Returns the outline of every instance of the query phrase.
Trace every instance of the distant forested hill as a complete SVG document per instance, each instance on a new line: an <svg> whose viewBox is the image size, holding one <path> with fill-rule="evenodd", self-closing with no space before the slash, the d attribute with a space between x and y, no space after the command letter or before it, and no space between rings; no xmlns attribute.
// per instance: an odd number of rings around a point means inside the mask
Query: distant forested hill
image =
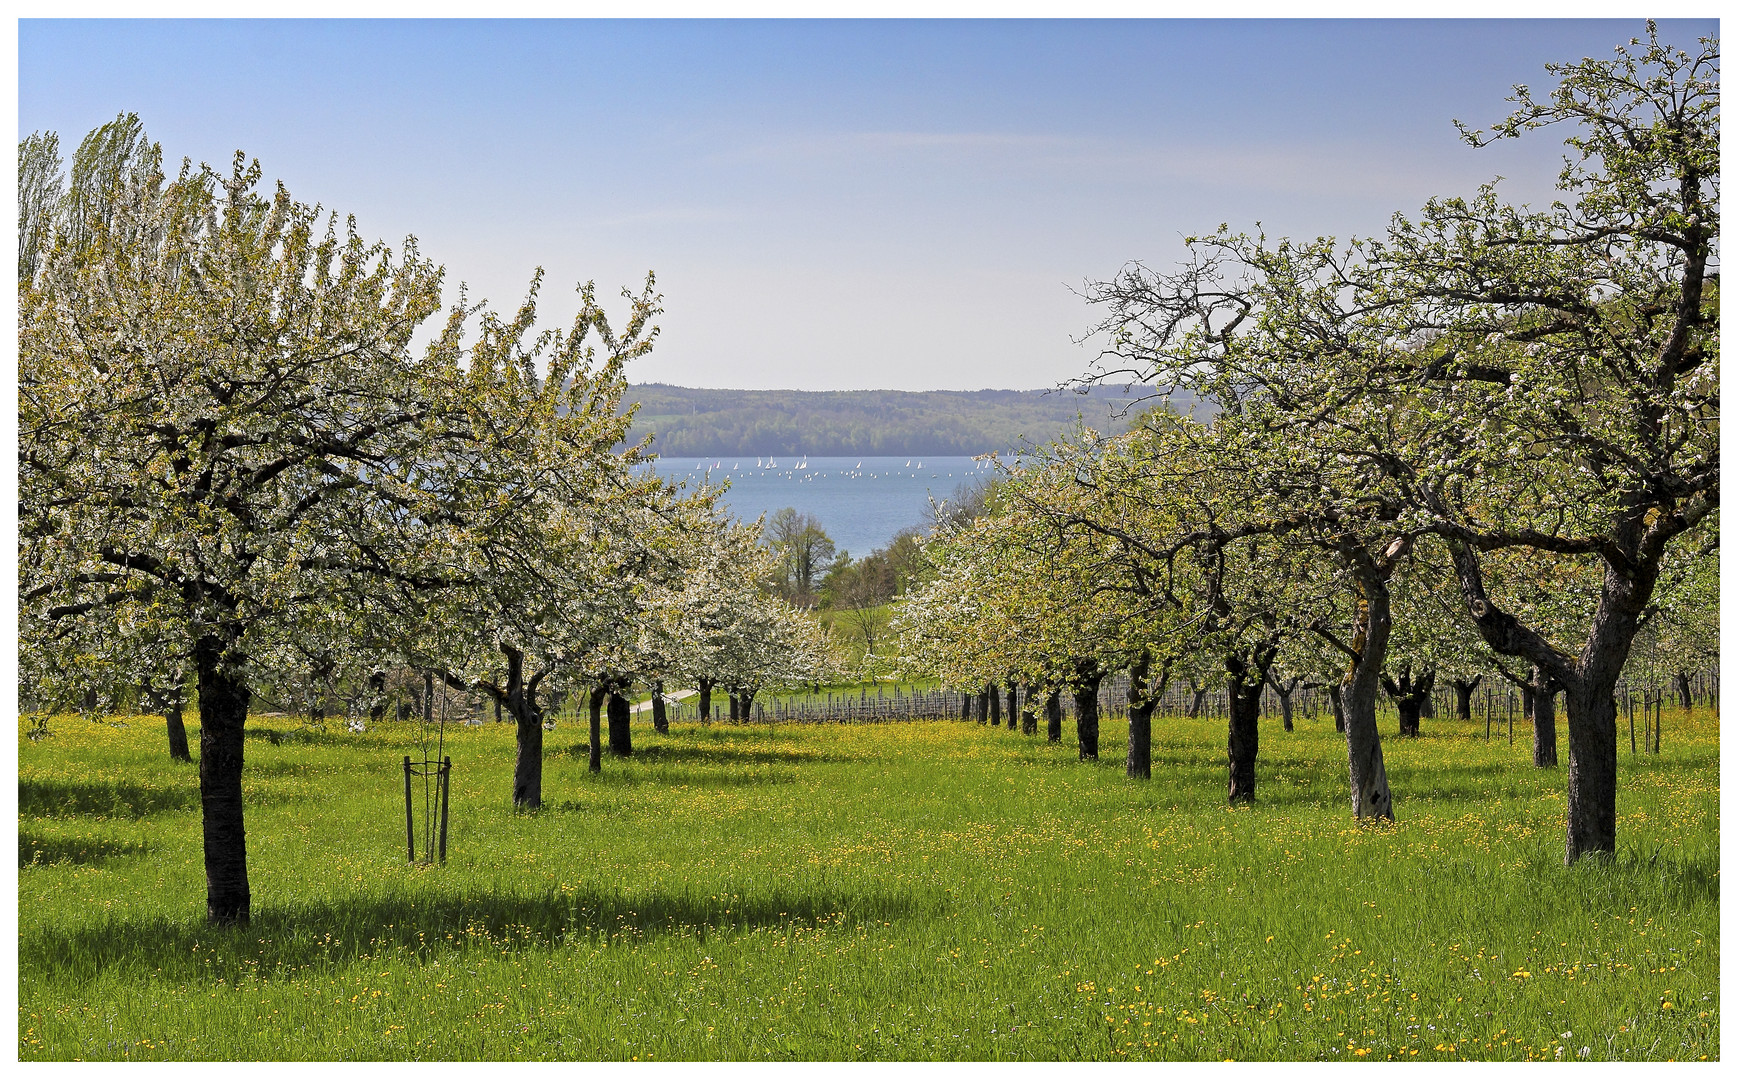
<svg viewBox="0 0 1738 1080"><path fill-rule="evenodd" d="M1071 391L813 391L692 389L659 384L631 385L625 400L642 403L634 423L634 438L654 433L653 451L672 457L730 454L889 455L969 455L1016 448L1024 442L1043 444L1072 428L1077 416L1101 432L1121 432L1146 405L1120 387L1100 387L1085 396Z"/></svg>

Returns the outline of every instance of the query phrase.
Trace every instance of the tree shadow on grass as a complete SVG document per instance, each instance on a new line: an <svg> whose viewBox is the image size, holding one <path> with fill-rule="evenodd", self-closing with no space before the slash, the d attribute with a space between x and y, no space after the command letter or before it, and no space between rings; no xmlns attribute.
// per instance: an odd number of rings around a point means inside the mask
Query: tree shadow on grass
<svg viewBox="0 0 1738 1080"><path fill-rule="evenodd" d="M112 859L147 854L152 846L141 840L120 840L91 837L52 837L21 830L18 839L18 864L21 869L34 864L43 865L65 863L92 865Z"/></svg>
<svg viewBox="0 0 1738 1080"><path fill-rule="evenodd" d="M720 745L658 743L637 748L629 760L643 763L688 762L714 764L722 766L790 765L841 763L859 760L856 756L829 752L811 753L799 751ZM565 750L569 755L582 759L589 755L589 744L577 743Z"/></svg>
<svg viewBox="0 0 1738 1080"><path fill-rule="evenodd" d="M653 785L661 787L689 786L703 788L739 788L794 784L798 779L797 771L788 769L766 769L750 771L662 766L636 769L610 768L606 767L601 773L585 774L581 782L607 788L620 788ZM565 802L552 807L558 810L584 809L580 805Z"/></svg>
<svg viewBox="0 0 1738 1080"><path fill-rule="evenodd" d="M151 814L194 809L200 804L197 786L171 787L148 786L127 781L85 782L29 779L19 781L19 816L24 817L62 817L91 816L141 818Z"/></svg>
<svg viewBox="0 0 1738 1080"><path fill-rule="evenodd" d="M409 723L386 721L368 727L364 733L352 732L346 729L344 719L340 719L318 727L304 724L292 727L273 727L253 721L243 730L245 739L265 742L275 746L307 746L349 749L373 749L398 748L415 735ZM190 738L197 739L197 728L189 728Z"/></svg>
<svg viewBox="0 0 1738 1080"><path fill-rule="evenodd" d="M812 731L829 725L814 724L716 721L707 725L673 725L670 735L658 737L662 740L658 745L701 753L710 752L733 753L734 747L744 745L759 753L787 753L798 760L854 760L855 756L797 751L769 751L765 749L769 744L808 747L816 746L816 739L802 730Z"/></svg>
<svg viewBox="0 0 1738 1080"><path fill-rule="evenodd" d="M533 896L478 893L360 898L346 903L310 902L258 907L249 926L213 929L200 919L119 920L68 930L23 931L19 941L20 966L54 979L85 980L123 968L153 972L161 978L207 982L279 977L394 954L423 958L470 949L513 951L549 950L606 939L628 945L658 936L693 936L699 943L718 931L760 928L813 929L892 921L919 913L921 906L912 896L889 892L775 890L763 896L741 896L724 886L716 893L689 891L636 894L601 887Z"/></svg>
<svg viewBox="0 0 1738 1080"><path fill-rule="evenodd" d="M1441 804L1467 812L1487 808L1492 804L1531 803L1540 797L1540 787L1537 782L1529 783L1517 780L1491 782L1483 784L1465 783L1433 783L1422 779L1395 785L1396 807L1403 807L1406 800L1415 800L1420 803ZM1556 783L1547 786L1552 790L1561 789L1562 773L1560 769L1555 776ZM1562 810L1553 810L1553 814L1560 818Z"/></svg>

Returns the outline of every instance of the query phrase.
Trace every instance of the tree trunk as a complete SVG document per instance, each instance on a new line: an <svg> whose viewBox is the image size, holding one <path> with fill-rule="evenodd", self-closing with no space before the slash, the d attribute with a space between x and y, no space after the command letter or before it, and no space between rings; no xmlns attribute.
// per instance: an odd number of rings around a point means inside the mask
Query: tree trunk
<svg viewBox="0 0 1738 1080"><path fill-rule="evenodd" d="M1001 727L1002 709L999 686L993 682L986 686L984 691L988 704L991 727Z"/></svg>
<svg viewBox="0 0 1738 1080"><path fill-rule="evenodd" d="M1016 720L1018 715L1017 708L1017 688L1015 682L1011 681L1005 687L1006 698L1005 711L1007 729L1011 733L1015 732L1017 727Z"/></svg>
<svg viewBox="0 0 1738 1080"><path fill-rule="evenodd" d="M1343 694L1343 685L1335 682L1326 688L1335 722L1335 731L1342 734L1346 733L1346 724Z"/></svg>
<svg viewBox="0 0 1738 1080"><path fill-rule="evenodd" d="M191 763L192 759L183 716L184 700L184 685L178 670L161 692L149 684L144 687L146 695L161 712L165 719L171 760Z"/></svg>
<svg viewBox="0 0 1738 1080"><path fill-rule="evenodd" d="M1084 661L1076 665L1073 689L1077 715L1077 736L1079 759L1083 761L1096 761L1098 757L1099 718L1098 693L1103 674L1093 661Z"/></svg>
<svg viewBox="0 0 1738 1080"><path fill-rule="evenodd" d="M969 722L972 718L973 706L973 696L968 692L962 692L962 705L961 720Z"/></svg>
<svg viewBox="0 0 1738 1080"><path fill-rule="evenodd" d="M369 709L369 724L378 724L384 721L388 709L385 695L386 683L385 672L376 670L370 673L368 680L368 686L371 702ZM497 710L497 722L501 718Z"/></svg>
<svg viewBox="0 0 1738 1080"><path fill-rule="evenodd" d="M1687 713L1693 710L1694 703L1689 672L1680 671L1674 676L1681 705Z"/></svg>
<svg viewBox="0 0 1738 1080"><path fill-rule="evenodd" d="M1270 666L1277 651L1276 645L1264 643L1250 648L1248 658L1238 653L1226 653L1228 721L1228 803L1254 803L1256 790L1256 763L1259 747L1259 726L1260 696Z"/></svg>
<svg viewBox="0 0 1738 1080"><path fill-rule="evenodd" d="M588 700L589 749L588 772L601 772L602 742L601 722L604 703L608 695L608 687L600 685L593 689Z"/></svg>
<svg viewBox="0 0 1738 1080"><path fill-rule="evenodd" d="M1478 675L1471 680L1453 679L1450 684L1454 691L1456 699L1455 714L1457 719L1464 721L1471 721L1473 717L1472 710L1472 697L1475 690L1482 681L1483 675Z"/></svg>
<svg viewBox="0 0 1738 1080"><path fill-rule="evenodd" d="M1533 729L1533 764L1539 768L1555 768L1559 764L1555 723L1555 701L1556 687L1547 674L1535 666L1530 673L1533 685L1529 688L1530 708L1529 715Z"/></svg>
<svg viewBox="0 0 1738 1080"><path fill-rule="evenodd" d="M1587 680L1565 690L1565 707L1568 718L1569 749L1566 863L1571 864L1584 855L1610 858L1615 852L1616 731L1616 703L1610 686L1590 687Z"/></svg>
<svg viewBox="0 0 1738 1080"><path fill-rule="evenodd" d="M1293 696L1302 681L1302 677L1294 677L1289 684L1283 684L1276 679L1270 679L1269 684L1273 689L1281 705L1283 729L1287 732L1294 732L1293 711Z"/></svg>
<svg viewBox="0 0 1738 1080"><path fill-rule="evenodd" d="M251 911L241 785L244 755L244 728L251 697L249 686L224 666L220 642L206 637L195 646L201 730L199 767L208 922L223 925L248 923Z"/></svg>
<svg viewBox="0 0 1738 1080"><path fill-rule="evenodd" d="M631 717L630 702L613 686L608 696L607 710L609 750L612 756L627 757L632 755L631 727L630 722Z"/></svg>
<svg viewBox="0 0 1738 1080"><path fill-rule="evenodd" d="M700 720L707 723L711 718L711 694L713 682L707 679L699 679L698 684L699 693L698 704L698 712Z"/></svg>
<svg viewBox="0 0 1738 1080"><path fill-rule="evenodd" d="M1185 716L1189 718L1195 718L1199 716L1207 695L1207 688L1198 684L1191 678L1189 683L1192 694L1192 698L1185 712Z"/></svg>
<svg viewBox="0 0 1738 1080"><path fill-rule="evenodd" d="M752 709L755 692L751 690L742 690L740 694L742 721L747 722L752 721L753 717Z"/></svg>
<svg viewBox="0 0 1738 1080"><path fill-rule="evenodd" d="M1255 768L1259 747L1258 707L1248 694L1233 689L1228 694L1228 802L1234 804L1241 802L1253 803L1255 798L1256 776Z"/></svg>
<svg viewBox="0 0 1738 1080"><path fill-rule="evenodd" d="M1399 720L1399 735L1403 737L1417 737L1420 732L1420 721L1424 704L1428 701L1434 686L1434 671L1427 671L1413 679L1409 669L1403 668L1398 682L1384 675L1381 680L1384 688L1395 703Z"/></svg>
<svg viewBox="0 0 1738 1080"><path fill-rule="evenodd" d="M534 699L534 691L527 688L523 667L523 654L516 649L503 648L508 660L507 692L505 706L516 725L516 752L513 791L514 808L535 810L541 808L541 778L543 735L542 718Z"/></svg>
<svg viewBox="0 0 1738 1080"><path fill-rule="evenodd" d="M1032 697L1033 687L1029 682L1025 689L1025 694L1021 714L1021 728L1022 734L1029 736L1035 735L1037 728L1037 719L1032 707Z"/></svg>
<svg viewBox="0 0 1738 1080"><path fill-rule="evenodd" d="M1062 736L1062 724L1063 712L1061 702L1061 692L1059 688L1052 688L1046 698L1045 707L1047 741L1051 743L1060 743Z"/></svg>
<svg viewBox="0 0 1738 1080"><path fill-rule="evenodd" d="M424 671L424 685L422 699L422 717L424 724L433 723L434 676L432 671Z"/></svg>
<svg viewBox="0 0 1738 1080"><path fill-rule="evenodd" d="M1420 733L1420 723L1421 719L1419 703L1412 696L1404 696L1395 700L1398 720L1398 736L1416 738Z"/></svg>
<svg viewBox="0 0 1738 1080"><path fill-rule="evenodd" d="M1131 670L1128 697L1128 711L1129 723L1126 758L1126 774L1129 778L1149 780L1151 776L1151 719L1153 703L1147 682L1151 659L1149 653L1144 650Z"/></svg>
<svg viewBox="0 0 1738 1080"><path fill-rule="evenodd" d="M737 691L733 689L728 692L728 706L729 710L728 717L730 721L735 722L741 720L739 697Z"/></svg>
<svg viewBox="0 0 1738 1080"><path fill-rule="evenodd" d="M1128 710L1129 729L1126 762L1126 774L1130 779L1151 780L1151 717L1155 707L1150 701L1139 705L1130 703Z"/></svg>
<svg viewBox="0 0 1738 1080"><path fill-rule="evenodd" d="M652 690L652 719L655 732L661 735L669 735L669 730L666 703L663 693L663 685L662 680L654 683Z"/></svg>
<svg viewBox="0 0 1738 1080"><path fill-rule="evenodd" d="M1390 595L1386 582L1372 576L1360 581L1362 595L1360 627L1353 646L1359 655L1343 685L1342 698L1347 739L1352 803L1355 817L1394 820L1392 793L1388 785L1376 717L1376 694L1391 632Z"/></svg>

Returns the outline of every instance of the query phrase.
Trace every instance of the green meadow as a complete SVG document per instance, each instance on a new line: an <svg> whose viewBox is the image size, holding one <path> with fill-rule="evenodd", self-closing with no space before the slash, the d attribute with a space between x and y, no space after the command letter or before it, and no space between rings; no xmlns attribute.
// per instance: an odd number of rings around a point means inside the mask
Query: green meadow
<svg viewBox="0 0 1738 1080"><path fill-rule="evenodd" d="M19 1052L21 1059L1695 1059L1719 1056L1718 718L1667 711L1661 755L1621 753L1617 860L1563 867L1564 771L1533 769L1524 739L1485 741L1483 726L1428 719L1420 739L1384 738L1398 822L1362 827L1350 820L1344 744L1326 720L1303 719L1293 734L1264 719L1256 805L1226 809L1223 722L1155 719L1153 781L1123 777L1121 725L1106 722L1099 763L1079 763L1070 731L1061 745L971 723L674 727L663 737L636 721L636 753L587 775L582 728L565 722L549 735L541 813L511 811L512 732L505 724L447 730L454 765L448 862L426 867L406 861L401 757L420 754L416 724L312 730L278 718L250 721L245 780L253 921L239 930L206 926L196 769L168 761L160 719L54 717L38 741L19 728Z"/></svg>

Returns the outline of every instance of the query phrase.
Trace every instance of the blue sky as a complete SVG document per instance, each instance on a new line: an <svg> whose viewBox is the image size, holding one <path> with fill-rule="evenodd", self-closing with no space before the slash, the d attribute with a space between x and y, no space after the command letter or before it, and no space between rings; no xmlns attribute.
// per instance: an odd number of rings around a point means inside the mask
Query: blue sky
<svg viewBox="0 0 1738 1080"><path fill-rule="evenodd" d="M24 21L19 24L19 131L59 130L67 153L91 127L131 109L170 157L223 164L240 147L299 198L357 216L364 234L394 241L411 232L457 283L502 308L516 307L534 266L546 268L544 313L554 321L572 314L572 284L590 278L608 295L655 269L667 308L658 348L631 373L637 381L754 388L1029 388L1053 385L1083 371L1092 351L1077 344L1093 314L1071 290L1136 258L1161 267L1182 256L1181 236L1220 224L1294 235L1370 233L1436 194L1465 193L1499 173L1512 200L1547 201L1562 151L1552 134L1477 152L1459 143L1451 119L1484 124L1503 116L1512 83L1549 86L1544 63L1605 54L1643 28L1632 21L1040 21L1030 22ZM1664 21L1661 37L1687 45L1716 22Z"/></svg>

